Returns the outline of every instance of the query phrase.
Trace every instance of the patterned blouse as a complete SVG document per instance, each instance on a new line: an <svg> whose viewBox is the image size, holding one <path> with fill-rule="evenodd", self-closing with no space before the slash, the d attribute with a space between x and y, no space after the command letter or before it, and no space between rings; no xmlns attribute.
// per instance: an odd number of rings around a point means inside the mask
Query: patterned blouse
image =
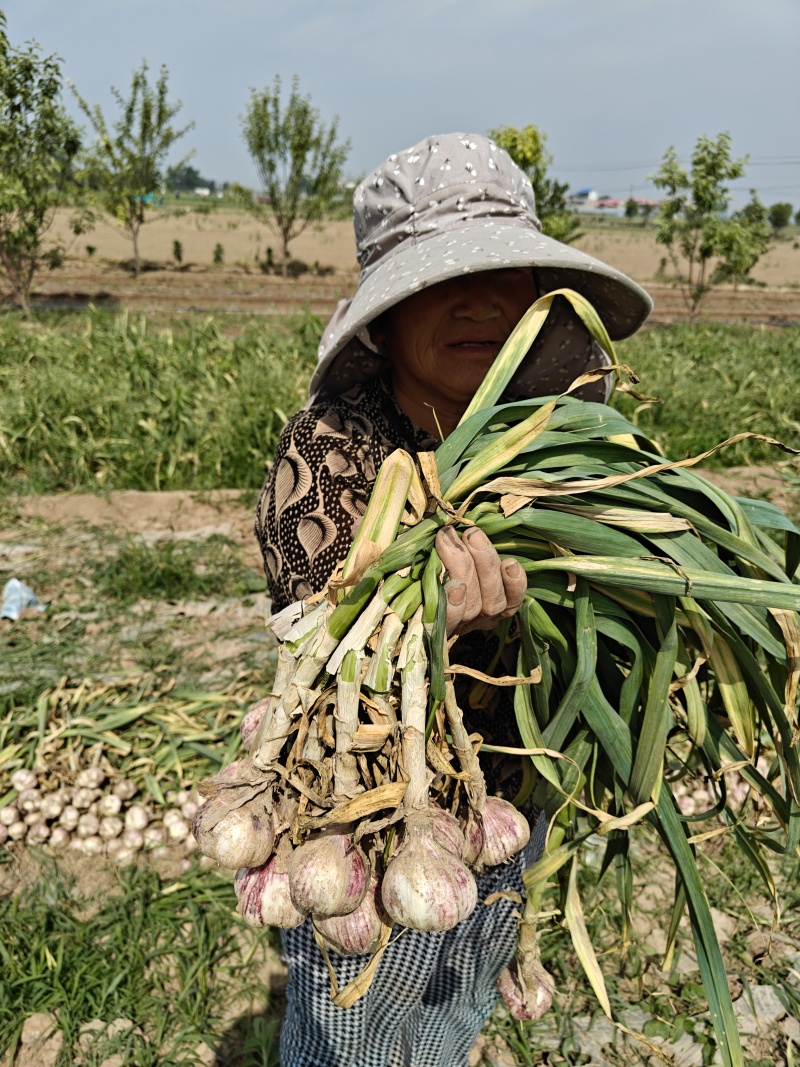
<svg viewBox="0 0 800 1067"><path fill-rule="evenodd" d="M272 470L257 505L255 531L261 548L274 613L323 588L337 565L346 556L366 508L377 472L384 459L399 446L412 453L433 449L440 443L414 424L397 405L387 380L373 379L343 394L320 402L298 412L288 421L279 439ZM469 684L456 684L467 727L495 744L520 745L510 689L492 689L490 702L479 709L469 707ZM513 798L519 785L519 760L484 756L480 757L490 792ZM460 637L452 658L484 670L498 649L495 634L475 631ZM500 673L514 672L514 657L512 649Z"/></svg>
<svg viewBox="0 0 800 1067"><path fill-rule="evenodd" d="M397 405L389 386L383 379L373 379L340 396L327 399L297 413L289 421L280 435L271 474L257 506L255 530L261 549L274 612L323 588L336 566L347 555L364 513L382 460L399 447L413 454L436 447L438 442L411 422Z"/></svg>

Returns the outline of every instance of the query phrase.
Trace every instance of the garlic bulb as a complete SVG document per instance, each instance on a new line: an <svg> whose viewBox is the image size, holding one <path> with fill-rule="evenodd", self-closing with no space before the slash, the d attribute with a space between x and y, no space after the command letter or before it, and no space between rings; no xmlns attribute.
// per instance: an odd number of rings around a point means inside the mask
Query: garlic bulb
<svg viewBox="0 0 800 1067"><path fill-rule="evenodd" d="M38 846L47 842L50 836L50 829L46 822L43 820L35 824L31 825L26 838L26 843L31 846Z"/></svg>
<svg viewBox="0 0 800 1067"><path fill-rule="evenodd" d="M314 925L328 947L339 954L345 956L371 954L377 947L383 928L389 921L380 905L377 879L373 876L364 898L359 906L347 915L313 919Z"/></svg>
<svg viewBox="0 0 800 1067"><path fill-rule="evenodd" d="M488 797L485 802L481 812L483 828L483 845L478 858L478 866L494 866L505 862L524 848L528 843L530 836L530 826L524 815L509 802L497 797Z"/></svg>
<svg viewBox="0 0 800 1067"><path fill-rule="evenodd" d="M76 829L80 818L80 811L70 804L64 807L59 817L59 824L68 831L72 831Z"/></svg>
<svg viewBox="0 0 800 1067"><path fill-rule="evenodd" d="M97 802L97 813L103 817L114 817L120 814L122 806L122 799L114 793L103 795Z"/></svg>
<svg viewBox="0 0 800 1067"><path fill-rule="evenodd" d="M38 780L37 776L33 771L20 768L12 774L10 779L12 787L19 792L27 789L36 788L38 784Z"/></svg>
<svg viewBox="0 0 800 1067"><path fill-rule="evenodd" d="M482 849L484 841L484 835L483 828L473 809L470 808L463 826L465 845L462 857L463 861L471 868L475 867Z"/></svg>
<svg viewBox="0 0 800 1067"><path fill-rule="evenodd" d="M15 804L10 804L0 809L0 825L9 826L20 819L20 814L18 809Z"/></svg>
<svg viewBox="0 0 800 1067"><path fill-rule="evenodd" d="M182 842L190 836L190 829L186 822L181 819L179 820L174 820L167 825L167 830L169 838L172 842Z"/></svg>
<svg viewBox="0 0 800 1067"><path fill-rule="evenodd" d="M231 809L219 819L221 808L219 799L208 800L198 809L193 824L192 830L202 852L223 866L233 869L244 867L255 867L265 863L272 853L275 840L275 834L271 818L266 812L255 814L249 806Z"/></svg>
<svg viewBox="0 0 800 1067"><path fill-rule="evenodd" d="M162 827L154 825L149 825L142 831L144 848L148 850L154 849L164 844L166 839L165 831Z"/></svg>
<svg viewBox="0 0 800 1067"><path fill-rule="evenodd" d="M82 770L76 775L75 785L80 788L88 788L92 790L98 789L104 782L106 778L106 773L99 768L94 767Z"/></svg>
<svg viewBox="0 0 800 1067"><path fill-rule="evenodd" d="M0 823L0 845L4 844L8 837L8 827L4 824Z"/></svg>
<svg viewBox="0 0 800 1067"><path fill-rule="evenodd" d="M122 779L113 786L112 793L122 800L129 800L137 793L138 789L137 785L132 780Z"/></svg>
<svg viewBox="0 0 800 1067"><path fill-rule="evenodd" d="M526 953L521 957L515 958L510 965L502 970L497 982L498 990L510 1013L514 1019L522 1021L533 1021L538 1019L551 1007L554 989L554 983L551 975L545 970L537 956L531 953Z"/></svg>
<svg viewBox="0 0 800 1067"><path fill-rule="evenodd" d="M96 815L90 813L86 813L80 816L77 828L77 835L82 838L88 838L98 835L100 823Z"/></svg>
<svg viewBox="0 0 800 1067"><path fill-rule="evenodd" d="M54 793L43 796L40 805L40 810L44 818L50 820L58 818L63 810L64 804L62 798Z"/></svg>
<svg viewBox="0 0 800 1067"><path fill-rule="evenodd" d="M306 919L306 913L297 908L291 898L287 868L292 849L287 837L283 837L275 854L267 863L255 868L243 868L237 871L234 882L238 903L237 909L244 920L255 927L272 926L289 930L298 926Z"/></svg>
<svg viewBox="0 0 800 1067"><path fill-rule="evenodd" d="M28 813L39 810L41 803L42 795L37 788L26 788L20 792L17 801L17 807L21 812Z"/></svg>
<svg viewBox="0 0 800 1067"><path fill-rule="evenodd" d="M429 820L410 817L406 823L404 845L388 866L381 887L382 903L390 917L401 925L424 931L444 931L452 928L473 912L477 902L477 886L473 875L459 859L438 843L431 833Z"/></svg>
<svg viewBox="0 0 800 1067"><path fill-rule="evenodd" d="M52 828L48 843L52 849L62 849L68 846L70 839L70 833L63 826L57 825Z"/></svg>
<svg viewBox="0 0 800 1067"><path fill-rule="evenodd" d="M254 704L245 714L240 724L240 730L243 748L247 751L251 747L257 730L266 712L270 705L272 698L267 697Z"/></svg>
<svg viewBox="0 0 800 1067"><path fill-rule="evenodd" d="M135 829L126 829L123 834L121 839L125 847L134 851L140 850L144 844L142 831Z"/></svg>
<svg viewBox="0 0 800 1067"><path fill-rule="evenodd" d="M15 822L8 826L8 838L12 840L21 840L27 835L28 828L24 822L20 820Z"/></svg>
<svg viewBox="0 0 800 1067"><path fill-rule="evenodd" d="M359 906L368 888L370 872L369 862L361 849L343 834L331 834L309 840L294 851L288 865L289 882L292 899L299 909L321 917L347 914Z"/></svg>
<svg viewBox="0 0 800 1067"><path fill-rule="evenodd" d="M434 806L424 810L431 823L430 829L432 834L442 847L458 858L462 858L465 848L465 836L456 818L448 812L441 808Z"/></svg>
<svg viewBox="0 0 800 1067"><path fill-rule="evenodd" d="M86 855L97 856L103 853L105 844L102 839L97 834L83 838L79 838L77 842L79 849Z"/></svg>
<svg viewBox="0 0 800 1067"><path fill-rule="evenodd" d="M108 840L119 837L123 832L124 828L124 824L122 819L116 816L106 816L99 820L99 834L104 840Z"/></svg>
<svg viewBox="0 0 800 1067"><path fill-rule="evenodd" d="M73 790L72 801L72 805L80 810L88 810L90 806L99 797L99 791L89 787L80 787Z"/></svg>
<svg viewBox="0 0 800 1067"><path fill-rule="evenodd" d="M140 804L134 804L129 807L124 816L124 821L126 830L132 830L141 831L147 826L151 819L151 814L150 810L147 806Z"/></svg>

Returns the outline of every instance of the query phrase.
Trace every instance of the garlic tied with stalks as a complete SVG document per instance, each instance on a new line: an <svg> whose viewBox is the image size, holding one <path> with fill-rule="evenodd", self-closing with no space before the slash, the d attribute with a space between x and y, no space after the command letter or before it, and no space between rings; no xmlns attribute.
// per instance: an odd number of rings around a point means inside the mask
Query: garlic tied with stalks
<svg viewBox="0 0 800 1067"><path fill-rule="evenodd" d="M451 929L472 913L477 903L477 887L474 877L461 860L437 841L431 830L431 821L425 811L410 815L406 820L403 844L398 854L388 865L381 887L382 903L390 917L399 924L423 931L443 931Z"/></svg>
<svg viewBox="0 0 800 1067"><path fill-rule="evenodd" d="M388 925L390 921L384 912L380 902L377 879L373 875L364 898L358 907L346 915L327 917L315 917L312 922L326 946L341 955L346 956L371 954L377 948L384 925Z"/></svg>
<svg viewBox="0 0 800 1067"><path fill-rule="evenodd" d="M271 816L262 805L260 811L252 804L228 810L227 804L218 797L204 801L198 810L193 821L192 831L202 852L223 866L233 869L245 867L256 867L266 862L272 853L275 841L275 833Z"/></svg>
<svg viewBox="0 0 800 1067"><path fill-rule="evenodd" d="M287 868L292 851L288 837L283 836L274 855L267 863L255 868L243 868L237 871L234 882L238 903L237 909L244 920L255 927L272 926L284 929L292 929L302 924L307 914L298 908L291 898Z"/></svg>
<svg viewBox="0 0 800 1067"><path fill-rule="evenodd" d="M289 884L292 900L300 910L322 917L349 914L362 902L369 884L370 864L362 850L344 834L329 834L309 840L294 851L288 865Z"/></svg>

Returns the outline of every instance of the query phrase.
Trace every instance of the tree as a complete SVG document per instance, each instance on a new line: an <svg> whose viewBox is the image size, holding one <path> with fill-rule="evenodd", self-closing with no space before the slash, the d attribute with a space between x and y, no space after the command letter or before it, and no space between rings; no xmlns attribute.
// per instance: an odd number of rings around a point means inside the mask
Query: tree
<svg viewBox="0 0 800 1067"><path fill-rule="evenodd" d="M298 76L293 77L291 91L285 110L281 103L281 79L276 75L272 89L251 90L251 98L242 121L243 138L256 168L264 195L260 199L240 186L233 187L237 198L254 215L273 229L281 242L283 275L287 274L290 242L311 224L320 222L333 207L340 196L342 170L350 148L349 140L337 145L338 115L327 127L322 121L318 110L311 106L310 97L301 95Z"/></svg>
<svg viewBox="0 0 800 1067"><path fill-rule="evenodd" d="M666 247L684 297L690 321L695 318L702 300L711 285L711 267L716 265L718 277L740 277L743 263L750 270L764 250L762 224L757 211L741 212L726 219L729 196L726 183L743 176L747 157L736 161L731 158L730 134L723 132L715 138L699 137L695 145L690 173L681 166L673 146L668 149L657 174L651 177L657 187L665 191L657 217L656 240Z"/></svg>
<svg viewBox="0 0 800 1067"><path fill-rule="evenodd" d="M713 278L714 282L732 281L735 287L747 281L751 270L770 245L773 235L773 229L768 217L768 209L759 201L755 190L751 190L751 200L741 209L732 214L728 223L721 235L718 263Z"/></svg>
<svg viewBox="0 0 800 1067"><path fill-rule="evenodd" d="M87 156L87 183L94 191L99 204L121 224L132 242L134 269L137 277L140 271L139 232L146 219L146 211L163 182L162 166L172 146L194 126L193 122L178 130L173 125L173 120L182 107L181 103L170 103L167 98L168 70L163 65L154 87L149 83L147 62L143 62L140 69L133 72L130 93L126 99L115 87L110 90L121 112L110 129L99 105L91 106L72 88L81 109L92 124L97 140ZM191 154L174 166L179 169L190 158Z"/></svg>
<svg viewBox="0 0 800 1067"><path fill-rule="evenodd" d="M501 148L505 150L529 178L533 186L537 211L544 234L566 243L576 240L579 236L579 222L575 214L568 209L566 198L569 184L557 182L546 174L554 159L546 148L547 135L534 126L530 124L522 128L507 125L489 130L489 137Z"/></svg>
<svg viewBox="0 0 800 1067"><path fill-rule="evenodd" d="M784 228L789 225L792 219L793 209L792 204L787 202L779 202L770 206L767 214L768 220L771 225L776 231Z"/></svg>
<svg viewBox="0 0 800 1067"><path fill-rule="evenodd" d="M63 257L63 245L52 240L46 243L46 235L58 206L63 203L74 160L80 148L79 129L67 116L61 102L62 81L59 62L56 56L42 57L37 44L28 44L25 49L12 49L6 34L6 18L0 10L0 267L10 283L14 298L27 314L30 308L29 297L34 274L43 266L57 268ZM72 228L79 233L82 223L76 215Z"/></svg>
<svg viewBox="0 0 800 1067"><path fill-rule="evenodd" d="M197 188L210 188L214 183L202 177L199 171L187 163L182 163L181 165L168 167L165 177L165 186L172 192L192 192Z"/></svg>
<svg viewBox="0 0 800 1067"><path fill-rule="evenodd" d="M639 213L639 205L633 197L629 197L626 201L624 210L626 218L631 219L636 218Z"/></svg>

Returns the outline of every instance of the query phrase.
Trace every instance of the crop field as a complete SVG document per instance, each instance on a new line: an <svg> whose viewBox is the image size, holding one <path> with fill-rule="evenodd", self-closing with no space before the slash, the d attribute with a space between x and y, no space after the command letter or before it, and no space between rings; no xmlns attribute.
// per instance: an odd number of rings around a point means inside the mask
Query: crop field
<svg viewBox="0 0 800 1067"><path fill-rule="evenodd" d="M175 311L157 305L153 311L42 311L29 323L10 313L0 319L0 585L13 576L31 586L45 611L30 607L17 622L0 621L0 818L20 800L10 775L21 768L33 770L42 793L75 786L81 770L94 768L104 796L119 781L136 786L120 814L144 808L151 835L139 848L109 856L85 851L77 831L63 849L9 838L0 847L0 1065L32 1066L269 1067L276 1065L285 976L275 932L250 929L237 917L231 876L198 859L175 814L196 802L195 784L235 756L241 715L270 688L276 649L263 624L270 607L250 522L281 425L302 404L322 320L312 309L285 315ZM518 1024L499 1007L473 1050L472 1065L653 1064L714 1064L716 1051L688 929L680 929L676 951L664 960L669 912L663 893L667 867L647 829L637 829L633 839L638 919L625 937L605 895L598 854L588 849L581 874L590 902L586 919L603 967L616 1019L651 1042L636 1041L604 1018L581 971L553 888L542 933L542 960L556 978L555 1008L536 1024ZM697 454L744 430L800 445L800 326L768 328L705 323L654 327L619 347L619 357L639 374L638 389L661 403L618 394L615 402L674 458ZM770 870L782 908L778 925L764 884L741 865L723 834L704 850L703 873L751 1066L795 1065L800 1049L800 869L797 857L775 857ZM731 492L770 499L800 521L800 461L773 446L750 439L713 453L702 468ZM701 803L704 782L692 785Z"/></svg>

